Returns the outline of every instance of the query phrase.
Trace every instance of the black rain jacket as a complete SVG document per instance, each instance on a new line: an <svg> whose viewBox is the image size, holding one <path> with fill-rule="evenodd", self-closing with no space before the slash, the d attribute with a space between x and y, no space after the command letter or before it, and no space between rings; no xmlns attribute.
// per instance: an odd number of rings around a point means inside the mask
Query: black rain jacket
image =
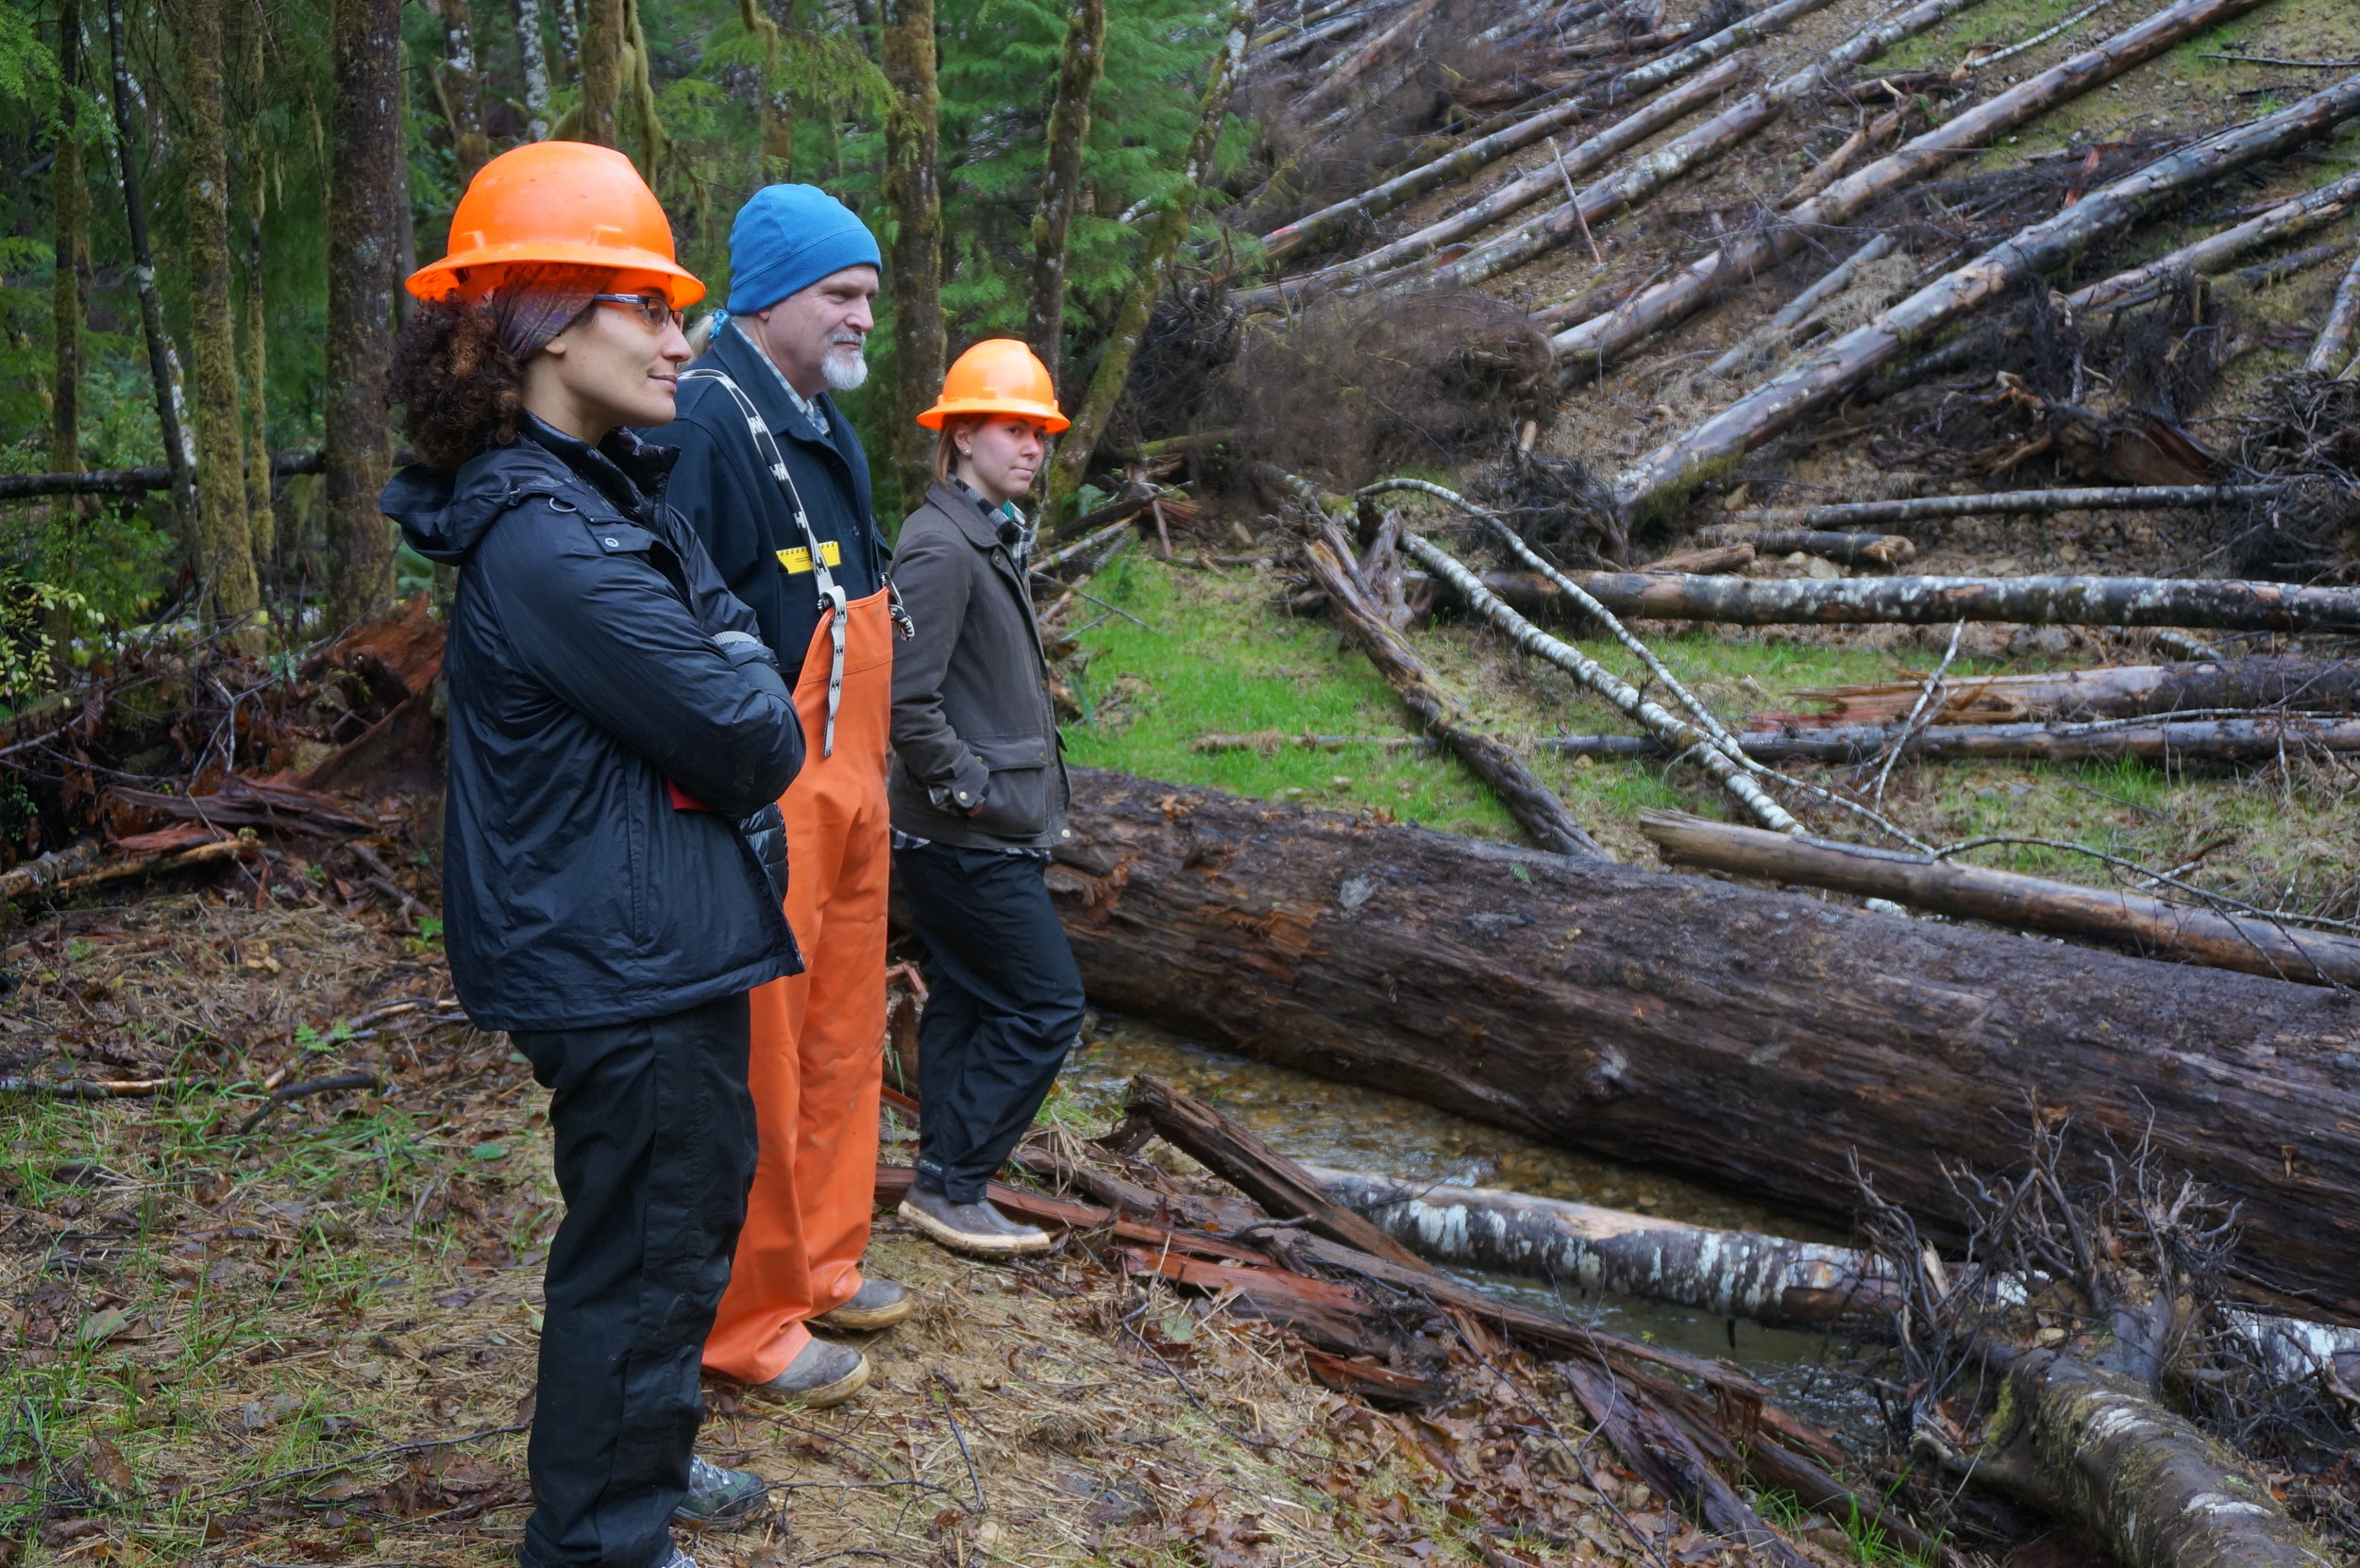
<svg viewBox="0 0 2360 1568"><path fill-rule="evenodd" d="M668 1015L802 969L781 906L785 868L775 801L801 767L804 746L797 713L746 607L727 592L696 537L663 503L670 454L620 430L595 449L529 416L516 442L482 452L451 475L414 465L394 476L379 503L422 555L461 567L445 663L449 700L444 881L447 946L458 995L478 1026L507 1031L597 1027Z"/></svg>
<svg viewBox="0 0 2360 1568"><path fill-rule="evenodd" d="M739 406L724 387L686 379L680 385L675 423L661 429L661 441L680 451L668 499L701 539L729 590L751 608L790 689L796 683L819 621L815 578L792 508L763 458ZM837 557L829 569L851 601L883 588L890 556L873 519L868 458L848 416L824 393L816 402L830 425L824 437L790 400L778 374L760 348L732 324L721 326L705 355L688 368L724 371L748 395L773 435L823 550L833 544Z"/></svg>

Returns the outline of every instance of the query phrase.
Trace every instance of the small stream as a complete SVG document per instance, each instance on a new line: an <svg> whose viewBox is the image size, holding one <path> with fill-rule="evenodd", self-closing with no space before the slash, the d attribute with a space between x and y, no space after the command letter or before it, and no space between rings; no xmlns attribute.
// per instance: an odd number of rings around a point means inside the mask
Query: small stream
<svg viewBox="0 0 2360 1568"><path fill-rule="evenodd" d="M1129 1076L1147 1071L1219 1106L1285 1154L1309 1162L1450 1186L1498 1188L1713 1226L1841 1242L1848 1238L1762 1205L1678 1178L1552 1146L1400 1096L1336 1082L1205 1047L1136 1020L1102 1015L1063 1087L1079 1107L1110 1121L1119 1114ZM1844 1369L1843 1348L1819 1336L1773 1329L1620 1296L1582 1292L1519 1276L1453 1272L1504 1298L1701 1357L1729 1358L1776 1390L1786 1405L1839 1432L1878 1419L1874 1405Z"/></svg>

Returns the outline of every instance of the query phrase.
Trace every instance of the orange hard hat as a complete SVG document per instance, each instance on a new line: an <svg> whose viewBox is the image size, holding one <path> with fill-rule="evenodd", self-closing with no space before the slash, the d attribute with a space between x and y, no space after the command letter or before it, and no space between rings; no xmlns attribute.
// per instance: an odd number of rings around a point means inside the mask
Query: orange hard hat
<svg viewBox="0 0 2360 1568"><path fill-rule="evenodd" d="M1010 339L988 339L974 345L951 364L937 403L917 415L918 424L938 430L948 417L969 414L1010 413L1038 420L1049 434L1063 431L1071 424L1059 411L1050 372L1025 344Z"/></svg>
<svg viewBox="0 0 2360 1568"><path fill-rule="evenodd" d="M648 275L679 310L703 297L705 286L677 263L671 228L656 197L625 155L610 147L549 140L517 147L487 162L472 180L454 211L447 257L411 275L406 285L411 295L432 301L456 292L473 296L489 291L513 264L550 263L600 266Z"/></svg>

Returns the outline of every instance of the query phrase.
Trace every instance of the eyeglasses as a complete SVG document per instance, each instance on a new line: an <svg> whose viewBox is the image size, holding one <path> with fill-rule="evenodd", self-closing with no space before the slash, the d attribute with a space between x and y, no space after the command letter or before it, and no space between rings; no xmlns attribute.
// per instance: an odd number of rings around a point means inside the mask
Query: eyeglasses
<svg viewBox="0 0 2360 1568"><path fill-rule="evenodd" d="M668 300L660 295L610 294L598 294L591 296L592 302L623 305L634 308L649 329L659 331L675 323L684 324L684 317L672 307Z"/></svg>

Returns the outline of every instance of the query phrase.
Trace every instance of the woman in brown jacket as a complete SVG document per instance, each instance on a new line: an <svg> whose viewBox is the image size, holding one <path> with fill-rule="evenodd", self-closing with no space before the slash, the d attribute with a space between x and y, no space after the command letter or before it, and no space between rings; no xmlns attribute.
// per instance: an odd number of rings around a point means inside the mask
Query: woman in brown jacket
<svg viewBox="0 0 2360 1568"><path fill-rule="evenodd" d="M1037 1251L1050 1244L1045 1232L1011 1222L984 1200L985 1187L1036 1115L1077 1036L1085 1006L1080 978L1044 885L1051 849L1066 837L1067 785L1045 663L1026 582L1031 530L1013 503L1030 490L1043 459L1045 435L1066 429L1047 371L1022 343L993 339L973 346L949 369L942 397L919 421L938 432L935 483L898 540L892 578L917 631L895 653L890 798L896 865L923 943L928 1002L919 1028L920 1137L915 1186L899 1212L947 1247L991 1256Z"/></svg>

